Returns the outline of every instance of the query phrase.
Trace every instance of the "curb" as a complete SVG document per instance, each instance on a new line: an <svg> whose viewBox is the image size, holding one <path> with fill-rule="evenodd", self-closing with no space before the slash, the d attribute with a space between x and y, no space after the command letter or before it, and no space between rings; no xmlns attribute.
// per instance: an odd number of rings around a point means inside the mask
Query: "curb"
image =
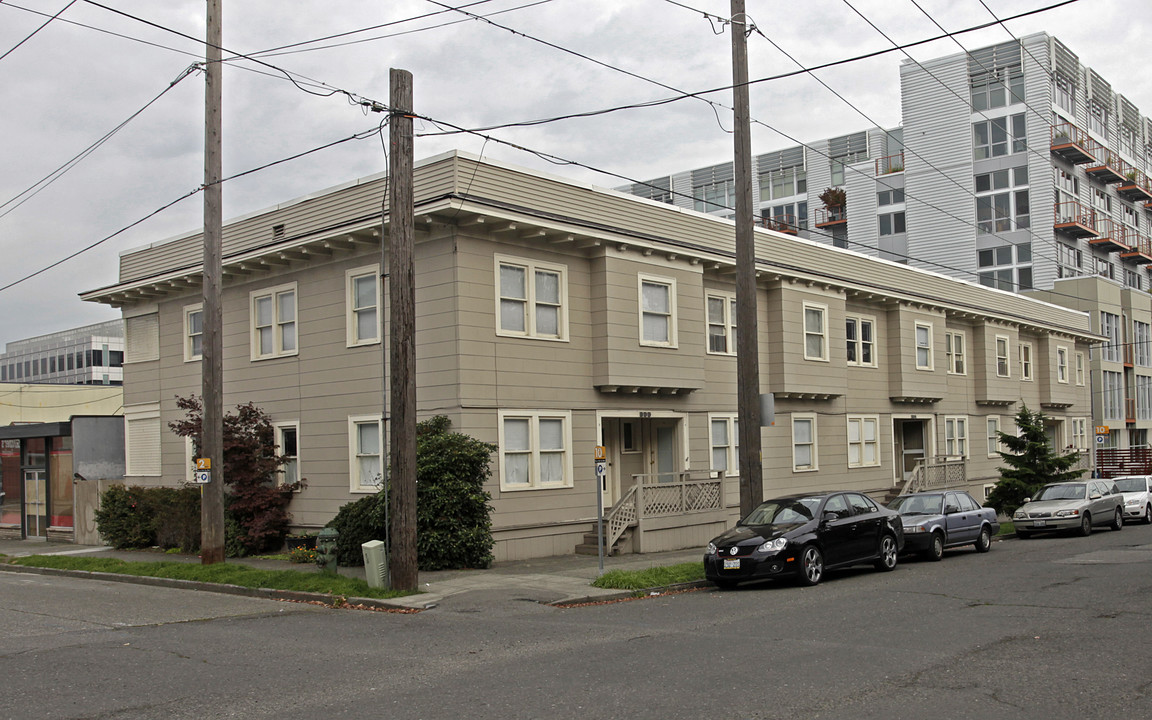
<svg viewBox="0 0 1152 720"><path fill-rule="evenodd" d="M318 603L334 608L349 606L360 609L415 613L423 610L408 605L372 598L335 596L331 594L263 588L253 588L228 584L100 572L49 568L30 567L0 563L0 572L6 572L89 579L198 591L291 602Z"/></svg>
<svg viewBox="0 0 1152 720"><path fill-rule="evenodd" d="M613 593L580 597L567 598L546 604L555 607L564 608L586 604L623 601L667 594L695 589L714 587L709 580L696 580L664 586L659 586L633 590L623 590Z"/></svg>

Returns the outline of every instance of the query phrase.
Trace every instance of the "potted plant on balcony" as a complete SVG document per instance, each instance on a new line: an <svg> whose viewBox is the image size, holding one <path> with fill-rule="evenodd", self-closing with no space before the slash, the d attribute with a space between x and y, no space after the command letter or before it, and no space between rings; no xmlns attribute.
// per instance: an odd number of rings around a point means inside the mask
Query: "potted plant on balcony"
<svg viewBox="0 0 1152 720"><path fill-rule="evenodd" d="M818 196L826 209L831 210L837 208L844 209L846 202L846 191L842 188L834 187L827 188Z"/></svg>

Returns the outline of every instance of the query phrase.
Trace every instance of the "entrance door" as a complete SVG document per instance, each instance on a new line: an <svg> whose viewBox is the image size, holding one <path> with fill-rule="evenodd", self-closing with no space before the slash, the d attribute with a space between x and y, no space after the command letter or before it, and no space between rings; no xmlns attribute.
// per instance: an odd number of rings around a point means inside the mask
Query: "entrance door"
<svg viewBox="0 0 1152 720"><path fill-rule="evenodd" d="M900 466L902 470L903 483L910 479L918 460L925 458L925 443L924 422L919 420L902 420L900 424L900 431L896 434L899 441Z"/></svg>
<svg viewBox="0 0 1152 720"><path fill-rule="evenodd" d="M649 472L657 475L656 482L675 482L678 478L676 474L680 469L677 462L677 421L672 419L656 419L651 422L652 432L652 441L650 445L650 468Z"/></svg>
<svg viewBox="0 0 1152 720"><path fill-rule="evenodd" d="M25 537L30 538L46 538L48 526L47 517L47 503L46 472L41 469L26 469L24 473L24 489Z"/></svg>

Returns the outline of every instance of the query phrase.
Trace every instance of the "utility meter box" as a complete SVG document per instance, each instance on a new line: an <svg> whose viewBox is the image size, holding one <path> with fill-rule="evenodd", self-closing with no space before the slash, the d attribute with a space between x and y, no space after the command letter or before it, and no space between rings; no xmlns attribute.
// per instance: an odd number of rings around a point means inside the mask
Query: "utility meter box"
<svg viewBox="0 0 1152 720"><path fill-rule="evenodd" d="M388 584L388 573L385 542L377 540L373 540L362 544L362 550L367 583L371 588L386 588Z"/></svg>

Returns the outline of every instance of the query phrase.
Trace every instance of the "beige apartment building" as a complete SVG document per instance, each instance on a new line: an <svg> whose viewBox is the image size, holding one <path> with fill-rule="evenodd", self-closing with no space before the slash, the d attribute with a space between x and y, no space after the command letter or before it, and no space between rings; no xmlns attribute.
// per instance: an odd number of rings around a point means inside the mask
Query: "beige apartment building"
<svg viewBox="0 0 1152 720"><path fill-rule="evenodd" d="M620 548L642 551L701 546L738 513L734 229L728 220L459 153L447 153L416 164L417 403L421 415L447 414L455 429L496 445L490 482L497 560L569 554L593 531L601 498ZM914 481L941 477L978 495L997 478L996 429L1009 429L1022 402L1047 414L1053 444L1087 449L1092 409L1085 368L1089 345L1101 341L1083 312L762 229L756 231L761 391L775 393L775 425L761 429L765 495L821 488L855 488L881 498ZM225 405L253 401L273 417L283 452L292 457L285 475L308 479L290 507L298 526L320 527L346 502L375 491L387 453L382 425L382 318L387 320L387 264L380 261L389 223L380 214L387 179L376 175L227 222L224 233L223 335ZM176 397L200 392L200 236L192 233L121 254L119 282L81 297L121 308L126 322L125 397L127 481L142 484L177 484L190 474L190 448L166 427L177 416ZM593 453L606 447L607 476L598 482Z"/></svg>

